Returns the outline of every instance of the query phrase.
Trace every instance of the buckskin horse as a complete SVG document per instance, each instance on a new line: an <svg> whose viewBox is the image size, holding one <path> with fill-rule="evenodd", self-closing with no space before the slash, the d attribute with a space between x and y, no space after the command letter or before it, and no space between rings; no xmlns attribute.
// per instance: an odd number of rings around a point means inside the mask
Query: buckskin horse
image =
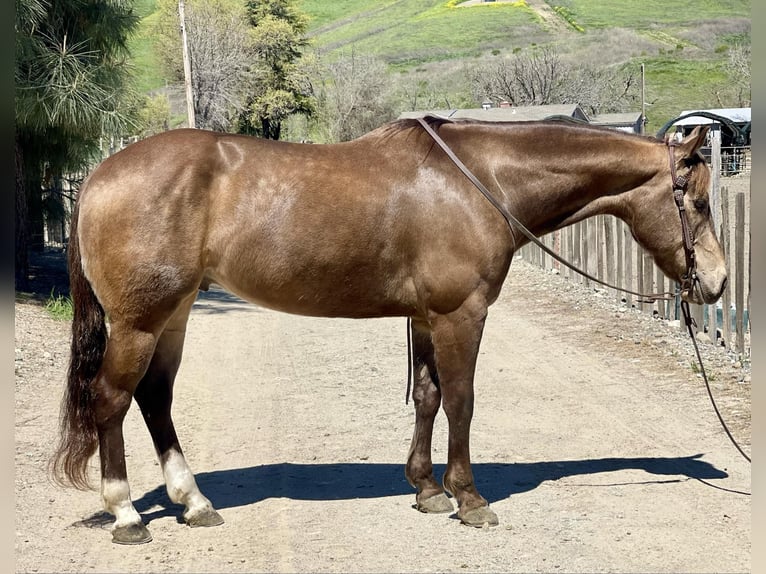
<svg viewBox="0 0 766 574"><path fill-rule="evenodd" d="M191 129L172 130L133 144L99 164L82 187L72 220L68 258L74 314L68 380L62 401L60 443L53 459L52 475L60 483L88 489L88 460L99 450L103 507L114 516L112 541L125 544L148 542L152 538L131 500L124 453L123 420L134 397L152 436L171 501L185 506L183 517L190 526L215 526L224 521L199 489L184 457L171 418L172 387L181 358L187 319L198 293L214 283L250 302L283 312L322 317L366 318L400 316L410 319L415 428L404 475L416 490L417 509L436 513L454 510L448 492L456 499L460 521L471 526L496 525L499 519L476 489L469 456L469 433L473 410L475 365L488 307L497 299L516 250L530 240L499 214L505 209L537 237L599 213L620 217L668 277L681 282L684 302L713 303L726 286L725 258L713 228L708 199L710 172L700 152L707 130L698 128L678 144L603 128L554 122L489 123L428 118L425 122L398 119L353 141L335 144L297 144ZM441 405L448 419L448 461L441 485L434 477L430 450L434 418ZM425 128L429 126L492 193L489 202ZM691 280L679 209L695 253L695 272Z"/></svg>

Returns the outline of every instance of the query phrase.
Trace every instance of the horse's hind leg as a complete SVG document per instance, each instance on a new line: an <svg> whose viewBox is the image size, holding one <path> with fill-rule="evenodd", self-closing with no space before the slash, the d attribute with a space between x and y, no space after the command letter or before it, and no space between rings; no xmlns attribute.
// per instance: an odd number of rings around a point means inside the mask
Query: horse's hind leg
<svg viewBox="0 0 766 574"><path fill-rule="evenodd" d="M100 370L94 380L93 388L95 421L98 434L101 472L101 492L105 510L115 516L112 532L114 542L125 544L137 544L151 541L151 536L131 501L124 453L123 420L130 406L136 386L146 370L155 347L156 339L153 333L137 329L119 321L112 321L106 351Z"/></svg>
<svg viewBox="0 0 766 574"><path fill-rule="evenodd" d="M412 327L413 361L414 382L412 395L414 400L416 417L414 432L405 471L408 481L417 489L416 500L416 508L422 512L433 513L452 512L453 508L442 487L434 478L431 451L433 427L435 418L441 403L441 393L438 386L438 378L434 361L434 351L430 331L413 322Z"/></svg>
<svg viewBox="0 0 766 574"><path fill-rule="evenodd" d="M173 383L180 364L185 336L186 325L191 307L196 297L196 293L182 304L168 323L158 340L155 351L146 373L136 389L135 397L151 435L161 464L169 498L175 503L185 505L183 516L189 526L215 526L223 523L223 519L213 507L209 500L200 492L191 470L187 464L178 440L171 416L171 407L173 395Z"/></svg>

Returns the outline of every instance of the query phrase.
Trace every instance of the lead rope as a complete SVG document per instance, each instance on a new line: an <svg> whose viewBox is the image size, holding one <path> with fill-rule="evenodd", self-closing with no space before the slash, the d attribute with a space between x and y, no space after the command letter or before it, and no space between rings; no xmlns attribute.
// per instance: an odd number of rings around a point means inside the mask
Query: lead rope
<svg viewBox="0 0 766 574"><path fill-rule="evenodd" d="M732 435L718 408L712 393L701 356L693 329L695 322L691 316L688 301L682 301L681 306L683 317L690 337L692 341L696 356L701 370L701 374L711 403L717 417L720 423L731 442L743 457L750 463L752 458L746 454Z"/></svg>
<svg viewBox="0 0 766 574"><path fill-rule="evenodd" d="M408 404L413 378L413 352L411 332L411 317L407 317L407 342L408 364L407 383L405 400L405 404Z"/></svg>
<svg viewBox="0 0 766 574"><path fill-rule="evenodd" d="M671 176L673 183L673 193L681 221L687 266L687 272L682 279L682 287L690 290L694 288L694 283L698 281L696 270L696 257L694 249L694 237L689 225L683 199L687 183L687 179L683 176L677 176L672 148L676 143L669 142L668 147ZM743 450L734 438L722 416L712 393L698 346L694 331L695 323L691 315L688 301L681 301L681 308L687 330L692 341L695 352L707 393L715 413L723 429L731 442L743 457L750 463L751 459Z"/></svg>
<svg viewBox="0 0 766 574"><path fill-rule="evenodd" d="M555 259L577 273L595 282L610 288L644 298L643 302L651 303L659 299L667 300L676 298L674 293L642 294L609 284L581 270L554 252L546 246L518 220L504 208L478 179L462 162L426 121L422 118L418 118L418 122L461 171L496 209L506 221L513 241L513 224L517 227L529 240ZM693 246L693 238L689 229L683 204L683 193L679 196L678 191L683 192L687 180L682 177L677 177L671 148L669 145L669 154L674 196L682 222L688 271L684 279L691 290L696 279L696 263ZM681 307L687 329L693 344L709 398L720 423L731 442L747 461L751 463L751 458L745 453L734 438L720 413L711 391L693 329L695 323L690 313L688 302L681 300ZM406 403L409 397L412 374L411 324L408 316L407 328L408 358L409 356Z"/></svg>

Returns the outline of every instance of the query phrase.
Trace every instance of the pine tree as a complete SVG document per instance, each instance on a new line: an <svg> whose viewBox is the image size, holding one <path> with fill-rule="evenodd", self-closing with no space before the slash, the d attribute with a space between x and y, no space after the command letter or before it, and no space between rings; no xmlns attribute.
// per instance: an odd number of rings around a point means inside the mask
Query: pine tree
<svg viewBox="0 0 766 574"><path fill-rule="evenodd" d="M138 23L129 0L16 0L15 34L16 52L14 80L15 87L16 221L16 286L21 289L27 281L27 249L42 247L44 191L55 187L64 173L81 169L91 161L103 134L122 133L129 121L123 110L133 95L129 87L127 39Z"/></svg>

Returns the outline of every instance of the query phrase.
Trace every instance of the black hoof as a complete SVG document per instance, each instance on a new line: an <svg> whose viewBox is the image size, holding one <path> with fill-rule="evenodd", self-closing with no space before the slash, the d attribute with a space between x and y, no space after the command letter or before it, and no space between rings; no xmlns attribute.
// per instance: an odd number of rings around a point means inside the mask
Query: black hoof
<svg viewBox="0 0 766 574"><path fill-rule="evenodd" d="M458 511L458 516L463 524L479 528L497 526L499 522L497 515L487 505L469 510L464 513Z"/></svg>
<svg viewBox="0 0 766 574"><path fill-rule="evenodd" d="M418 499L417 502L416 507L420 512L429 513L446 513L453 512L454 508L451 501L449 499L443 492L422 500Z"/></svg>
<svg viewBox="0 0 766 574"><path fill-rule="evenodd" d="M152 537L149 531L144 524L141 523L137 524L133 524L117 527L112 530L112 542L117 544L132 545L147 543L151 541Z"/></svg>
<svg viewBox="0 0 766 574"><path fill-rule="evenodd" d="M184 516L184 519L190 527L211 527L220 525L224 523L224 521L220 514L212 508L198 512L191 516Z"/></svg>

